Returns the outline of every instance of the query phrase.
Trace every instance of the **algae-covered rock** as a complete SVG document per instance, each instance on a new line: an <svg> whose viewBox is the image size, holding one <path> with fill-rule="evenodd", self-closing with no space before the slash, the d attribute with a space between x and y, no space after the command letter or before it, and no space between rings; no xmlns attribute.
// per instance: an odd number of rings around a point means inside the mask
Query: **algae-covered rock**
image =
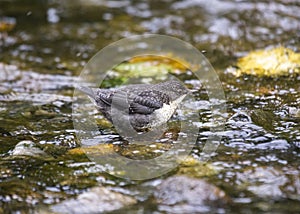
<svg viewBox="0 0 300 214"><path fill-rule="evenodd" d="M167 143L155 143L147 145L128 144L124 143L125 144L116 145L108 143L109 144L100 144L93 146L75 148L70 150L65 155L70 156L74 158L76 157L80 157L91 156L104 157L112 155L120 155L124 157L136 160L142 160L151 159L161 155L166 151L170 149L172 145Z"/></svg>
<svg viewBox="0 0 300 214"><path fill-rule="evenodd" d="M112 144L100 144L98 145L86 147L81 147L72 149L68 151L66 155L68 155L73 156L71 155L77 156L94 155L106 155L111 153L114 152L114 148L113 150L114 145Z"/></svg>
<svg viewBox="0 0 300 214"><path fill-rule="evenodd" d="M143 82L144 83L149 83L152 81L162 81L168 79L170 74L178 74L186 72L187 70L191 68L190 64L181 59L177 59L170 54L166 56L144 55L134 57L130 59L119 64L112 68L112 71L108 72L106 79L102 83L102 87L113 87L117 85L124 84L131 84Z"/></svg>
<svg viewBox="0 0 300 214"><path fill-rule="evenodd" d="M217 170L211 165L206 162L202 162L190 156L184 159L178 159L179 165L178 169L177 174L181 174L190 176L191 177L202 177L215 175L217 172Z"/></svg>
<svg viewBox="0 0 300 214"><path fill-rule="evenodd" d="M231 73L237 76L240 76L244 74L257 76L276 77L281 76L298 75L300 72L300 53L296 53L292 50L287 48L282 47L278 47L273 49L267 50L258 50L251 52L246 56L238 59L237 64L237 68L231 67L227 69L227 73Z"/></svg>
<svg viewBox="0 0 300 214"><path fill-rule="evenodd" d="M151 77L155 77L158 75L162 78L170 72L171 73L180 73L186 70L189 66L189 64L179 59L174 60L174 59L167 57L150 55L146 55L144 56L140 56L133 58L126 62L124 62L115 67L114 69L119 72L124 72L125 75L137 77L142 76Z"/></svg>
<svg viewBox="0 0 300 214"><path fill-rule="evenodd" d="M129 77L138 77L142 76L147 77L154 77L158 75L161 76L158 78L162 79L173 69L170 65L162 63L158 64L154 64L150 62L137 62L133 63L127 62L125 62L115 67L115 70L119 72L123 75L125 75Z"/></svg>
<svg viewBox="0 0 300 214"><path fill-rule="evenodd" d="M16 23L16 19L13 17L0 17L0 33L3 32L8 32L10 31L15 27Z"/></svg>
<svg viewBox="0 0 300 214"><path fill-rule="evenodd" d="M277 117L272 111L268 111L259 109L255 109L250 112L250 116L254 124L258 125L262 127L266 130L272 132L275 130L275 126Z"/></svg>

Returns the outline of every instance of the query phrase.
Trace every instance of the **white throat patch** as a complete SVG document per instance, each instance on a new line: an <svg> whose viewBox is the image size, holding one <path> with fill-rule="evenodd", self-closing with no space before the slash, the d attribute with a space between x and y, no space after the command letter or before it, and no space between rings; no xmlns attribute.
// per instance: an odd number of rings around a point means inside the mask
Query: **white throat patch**
<svg viewBox="0 0 300 214"><path fill-rule="evenodd" d="M175 100L171 102L169 103L171 104L163 104L162 108L158 109L153 112L153 119L151 124L148 125L153 126L157 126L161 125L165 123L171 118L178 106L180 102L184 99L186 95L183 95L181 96Z"/></svg>

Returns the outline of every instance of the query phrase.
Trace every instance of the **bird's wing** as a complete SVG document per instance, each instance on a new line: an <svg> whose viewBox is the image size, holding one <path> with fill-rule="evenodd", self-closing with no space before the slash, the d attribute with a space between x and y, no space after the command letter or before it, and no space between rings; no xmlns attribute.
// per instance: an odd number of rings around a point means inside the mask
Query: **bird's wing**
<svg viewBox="0 0 300 214"><path fill-rule="evenodd" d="M130 103L129 109L129 113L134 114L134 113L143 114L150 114L152 113L156 110L162 107L164 103L169 104L170 100L170 97L165 93L159 91L153 90L147 90L140 93L139 93L134 97Z"/></svg>

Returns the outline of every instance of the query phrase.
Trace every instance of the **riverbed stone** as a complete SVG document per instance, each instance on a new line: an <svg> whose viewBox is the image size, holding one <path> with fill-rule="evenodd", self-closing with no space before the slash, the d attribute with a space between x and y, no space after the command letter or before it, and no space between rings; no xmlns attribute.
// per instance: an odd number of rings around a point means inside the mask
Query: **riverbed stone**
<svg viewBox="0 0 300 214"><path fill-rule="evenodd" d="M264 77L274 77L295 75L299 75L300 71L299 67L300 63L300 54L295 52L291 49L280 46L272 49L258 50L251 52L247 55L237 60L237 68L231 67L227 69L227 72L239 76L246 74L249 75Z"/></svg>
<svg viewBox="0 0 300 214"><path fill-rule="evenodd" d="M44 151L37 147L37 146L34 142L27 140L23 140L25 141L20 141L11 152L11 155L14 156L23 156L40 157L46 157L48 156Z"/></svg>
<svg viewBox="0 0 300 214"><path fill-rule="evenodd" d="M172 213L188 213L203 212L207 212L211 211L210 205L214 203L214 207L220 206L221 207L225 204L229 202L229 198L226 195L224 191L202 179L197 179L182 175L180 176L175 175L163 181L157 188L154 195L159 205L159 210L166 211Z"/></svg>
<svg viewBox="0 0 300 214"><path fill-rule="evenodd" d="M58 204L51 206L51 211L58 213L81 214L100 213L107 212L120 209L120 208L137 203L135 199L130 196L124 195L120 193L111 190L105 187L94 187L88 191L83 193L79 195L73 199L66 200Z"/></svg>
<svg viewBox="0 0 300 214"><path fill-rule="evenodd" d="M270 166L266 167L259 167L251 169L247 169L243 172L239 173L238 172L236 177L240 184L240 188L245 188L249 191L258 196L262 198L269 198L277 200L286 198L290 198L296 200L300 200L300 175L297 169L290 167L285 167L282 169L280 169Z"/></svg>
<svg viewBox="0 0 300 214"><path fill-rule="evenodd" d="M195 158L191 156L189 156L185 158L179 158L178 161L179 164L177 174L180 175L186 175L190 177L198 178L211 176L216 174L217 173L217 169L213 166L206 162L202 162Z"/></svg>

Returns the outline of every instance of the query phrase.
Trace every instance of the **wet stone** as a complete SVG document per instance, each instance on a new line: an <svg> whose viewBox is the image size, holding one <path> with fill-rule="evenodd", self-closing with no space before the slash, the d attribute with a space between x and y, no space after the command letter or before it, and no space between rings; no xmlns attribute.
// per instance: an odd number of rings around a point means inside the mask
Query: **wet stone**
<svg viewBox="0 0 300 214"><path fill-rule="evenodd" d="M95 187L86 192L81 194L75 199L70 199L62 202L62 203L54 205L49 209L56 213L83 214L98 213L107 212L119 209L126 206L131 205L136 203L135 199L129 196L124 195L120 193L112 191L107 188L103 187Z"/></svg>
<svg viewBox="0 0 300 214"><path fill-rule="evenodd" d="M35 143L31 141L27 140L25 140L20 142L19 142L11 152L11 155L14 156L24 156L39 157L48 156L44 151L37 147Z"/></svg>
<svg viewBox="0 0 300 214"><path fill-rule="evenodd" d="M188 157L184 159L179 159L178 161L180 164L178 168L177 174L181 175L186 175L192 177L198 178L202 177L206 177L214 175L217 173L217 170L211 165L206 162L202 162L196 159L191 156Z"/></svg>
<svg viewBox="0 0 300 214"><path fill-rule="evenodd" d="M234 69L230 68L227 70L237 76L245 74L257 76L275 77L282 76L294 75L299 74L300 54L296 53L292 50L284 47L279 47L268 50L258 50L251 52L246 56L238 59L237 65L238 69Z"/></svg>
<svg viewBox="0 0 300 214"><path fill-rule="evenodd" d="M286 167L284 171L273 167L257 167L257 168L245 170L243 173L237 173L237 180L239 180L241 185L240 187L244 187L244 188L260 197L265 198L270 198L278 200L285 198L289 198L293 199L300 200L299 194L300 192L300 187L299 183L300 179L299 174L295 169Z"/></svg>
<svg viewBox="0 0 300 214"><path fill-rule="evenodd" d="M186 213L205 212L212 211L210 206L212 203L214 207L220 206L219 210L224 204L228 203L229 199L226 195L224 191L213 185L201 179L196 179L185 176L174 176L167 179L162 182L158 187L154 195L159 205L159 210L166 211L172 213Z"/></svg>

